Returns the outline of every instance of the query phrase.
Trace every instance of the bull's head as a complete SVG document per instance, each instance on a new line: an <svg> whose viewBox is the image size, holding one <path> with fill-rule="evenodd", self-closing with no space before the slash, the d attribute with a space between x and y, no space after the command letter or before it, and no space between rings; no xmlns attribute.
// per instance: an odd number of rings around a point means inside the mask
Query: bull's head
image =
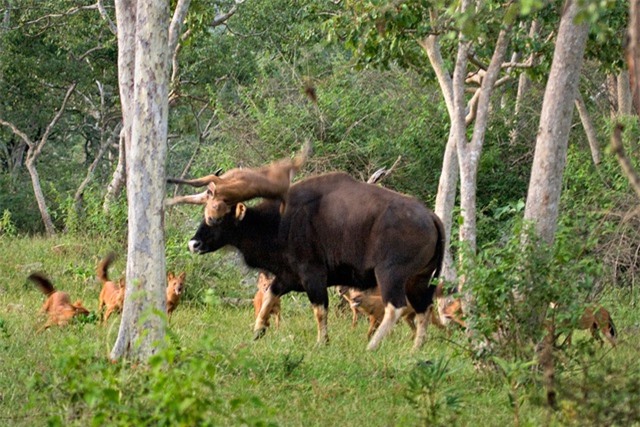
<svg viewBox="0 0 640 427"><path fill-rule="evenodd" d="M234 232L238 226L238 223L243 219L246 212L246 206L240 203L235 206L234 212L230 211L217 221L210 224L205 219L201 224L194 235L188 243L189 249L192 253L202 254L215 251L231 243Z"/></svg>
<svg viewBox="0 0 640 427"><path fill-rule="evenodd" d="M230 212L230 207L225 198L217 195L216 186L224 180L218 176L220 169L215 174L192 180L175 179L171 178L167 179L167 183L186 184L196 187L208 186L204 192L193 195L179 196L166 200L166 206L172 206L178 204L189 204L204 205L204 217L206 224L211 225L220 221L226 214Z"/></svg>

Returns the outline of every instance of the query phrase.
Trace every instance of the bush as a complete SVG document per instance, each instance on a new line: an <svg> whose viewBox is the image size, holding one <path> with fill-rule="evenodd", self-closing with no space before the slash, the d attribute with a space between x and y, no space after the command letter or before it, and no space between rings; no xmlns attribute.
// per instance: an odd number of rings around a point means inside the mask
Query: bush
<svg viewBox="0 0 640 427"><path fill-rule="evenodd" d="M113 364L83 353L77 343L68 343L65 353L57 356L57 368L49 374L52 378L42 378L34 383L34 387L47 387L53 402L68 402L68 406L57 407L49 419L50 426L84 425L100 426L107 425L121 426L140 425L169 426L207 426L225 424L261 426L270 424L263 419L239 416L239 409L244 406L252 406L265 412L263 403L255 397L239 391L235 397L223 399L217 394L216 375L220 367L228 368L230 364L243 363L241 359L231 359L213 348L210 342L205 344L197 351L180 349L169 343L150 359L147 366L138 366L125 363Z"/></svg>

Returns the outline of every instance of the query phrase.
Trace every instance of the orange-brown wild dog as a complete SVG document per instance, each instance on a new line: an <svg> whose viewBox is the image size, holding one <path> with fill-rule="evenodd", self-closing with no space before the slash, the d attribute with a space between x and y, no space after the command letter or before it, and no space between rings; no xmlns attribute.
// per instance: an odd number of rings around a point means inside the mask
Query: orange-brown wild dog
<svg viewBox="0 0 640 427"><path fill-rule="evenodd" d="M186 276L186 272L184 271L177 276L175 276L172 271L168 273L167 280L166 299L167 297L167 314L170 316L177 306L178 304L184 289L184 285Z"/></svg>
<svg viewBox="0 0 640 427"><path fill-rule="evenodd" d="M106 323L111 314L115 312L122 312L125 294L125 282L124 277L117 282L109 280L107 271L110 265L113 261L115 257L115 253L109 253L105 258L100 261L96 269L97 276L102 284L102 288L99 297L98 313L100 314L103 323ZM105 310L103 314L103 309Z"/></svg>
<svg viewBox="0 0 640 427"><path fill-rule="evenodd" d="M379 287L369 290L362 290L341 286L339 288L340 294L348 301L353 310L359 311L369 317L369 328L367 334L369 340L384 318L385 311L385 307L381 296ZM413 336L416 331L415 319L416 315L415 310L408 303L402 315L403 318L412 331ZM357 319L355 311L352 321L352 327ZM433 324L433 317L430 316L431 321Z"/></svg>
<svg viewBox="0 0 640 427"><path fill-rule="evenodd" d="M82 301L79 300L72 304L69 294L65 292L55 290L54 286L46 276L41 273L33 273L27 278L31 281L35 283L47 298L40 310L41 313L46 313L48 316L46 323L37 331L40 332L54 325L65 326L75 316L84 315L88 315L89 311L82 305Z"/></svg>
<svg viewBox="0 0 640 427"><path fill-rule="evenodd" d="M437 286L435 292L435 298L437 306L439 324L446 326L452 321L457 324L466 329L467 325L462 318L463 314L461 300L452 295L444 295L444 290L442 280Z"/></svg>
<svg viewBox="0 0 640 427"><path fill-rule="evenodd" d="M263 298L265 294L273 282L275 278L274 276L265 271L261 270L258 275L257 288L253 301L255 318L257 318L262 306ZM281 318L281 303L279 297L275 297L275 301L266 317L266 326L269 326L269 318L274 314L275 322L275 327L278 329Z"/></svg>
<svg viewBox="0 0 640 427"><path fill-rule="evenodd" d="M575 328L581 330L589 330L594 339L602 345L603 341L600 335L600 331L614 348L617 343L617 332L609 312L605 308L600 306L601 307L587 307L580 318ZM562 345L566 343L570 346L572 339L572 334L570 331ZM557 308L552 302L551 307L553 309Z"/></svg>
<svg viewBox="0 0 640 427"><path fill-rule="evenodd" d="M311 143L307 140L300 154L291 159L285 158L259 168L234 168L219 176L215 174L209 175L201 178L188 180L169 178L167 183L186 184L196 187L208 186L206 191L195 195L180 196L167 200L167 206L184 203L205 205L204 218L207 223L211 224L219 220L226 214L230 212L232 206L238 203L258 197L280 200L282 211L286 202L286 196L292 179L304 164L312 149Z"/></svg>

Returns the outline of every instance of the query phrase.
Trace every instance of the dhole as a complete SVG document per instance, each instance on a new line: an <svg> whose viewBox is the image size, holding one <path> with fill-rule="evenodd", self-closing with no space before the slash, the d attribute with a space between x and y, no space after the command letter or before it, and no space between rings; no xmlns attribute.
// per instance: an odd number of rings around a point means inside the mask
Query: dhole
<svg viewBox="0 0 640 427"><path fill-rule="evenodd" d="M260 271L258 275L257 288L253 301L255 318L257 318L261 308L264 295L273 282L274 278L265 271ZM276 300L267 317L267 321L266 326L269 326L269 317L273 314L275 318L275 325L278 329L281 318L281 305L280 298L276 296Z"/></svg>
<svg viewBox="0 0 640 427"><path fill-rule="evenodd" d="M34 282L47 297L40 311L48 314L48 319L44 325L37 331L40 332L54 325L63 326L67 324L74 316L83 315L88 315L89 311L82 305L82 301L79 300L72 304L68 293L61 291L56 291L53 285L46 276L41 273L33 273L28 278L30 281Z"/></svg>
<svg viewBox="0 0 640 427"><path fill-rule="evenodd" d="M168 282L166 291L167 307L167 314L170 316L177 306L179 302L181 296L183 292L186 274L187 273L183 271L180 275L176 276L171 272L168 273L167 280Z"/></svg>
<svg viewBox="0 0 640 427"><path fill-rule="evenodd" d="M340 295L348 301L353 311L352 326L354 326L357 319L357 310L369 317L369 328L367 334L369 340L380 324L384 316L385 309L380 292L379 288L364 291L339 285L338 290ZM408 303L402 317L411 329L415 336L416 328L415 321L416 313Z"/></svg>
<svg viewBox="0 0 640 427"><path fill-rule="evenodd" d="M590 330L592 337L601 344L603 343L600 333L600 331L614 348L617 343L617 332L609 312L603 307L587 307L580 318L575 328L581 330ZM572 334L570 331L563 343L571 344ZM558 306L552 303L550 308L554 309Z"/></svg>
<svg viewBox="0 0 640 427"><path fill-rule="evenodd" d="M110 281L107 274L108 268L115 258L115 253L109 253L106 257L99 262L96 270L97 276L102 283L102 287L99 298L98 312L102 318L102 322L106 323L108 319L113 312L122 312L125 294L125 282L124 278L120 279L118 282ZM102 311L106 306L106 310L103 314Z"/></svg>

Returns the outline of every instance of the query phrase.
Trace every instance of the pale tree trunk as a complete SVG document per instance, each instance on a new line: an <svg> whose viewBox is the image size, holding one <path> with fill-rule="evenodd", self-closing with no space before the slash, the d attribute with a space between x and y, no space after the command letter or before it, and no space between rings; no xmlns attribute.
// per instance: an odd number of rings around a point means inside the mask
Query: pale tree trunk
<svg viewBox="0 0 640 427"><path fill-rule="evenodd" d="M585 101L578 90L575 102L576 107L579 113L580 118L587 137L594 165L598 166L600 163L600 149L597 137L597 133L586 107Z"/></svg>
<svg viewBox="0 0 640 427"><path fill-rule="evenodd" d="M617 79L617 87L618 107L618 111L619 115L629 115L633 114L632 105L629 77L628 73L624 70L618 74Z"/></svg>
<svg viewBox="0 0 640 427"><path fill-rule="evenodd" d="M454 281L457 275L450 249L451 233L458 179L459 175L456 142L452 127L446 144L436 198L434 211L443 223L445 231L445 253L442 273L446 281ZM453 84L451 78L445 69L438 42L436 36L431 35L419 43L425 51L436 74L450 117L454 116L453 97Z"/></svg>
<svg viewBox="0 0 640 427"><path fill-rule="evenodd" d="M96 168L98 164L113 141L114 135L112 134L102 141L102 143L96 156L91 164L88 169L85 178L79 186L74 196L74 201L76 205L76 210L78 214L79 212L84 191L92 179Z"/></svg>
<svg viewBox="0 0 640 427"><path fill-rule="evenodd" d="M574 22L579 8L576 2L569 0L566 5L561 19L550 72L545 91L535 151L524 216L525 220L532 221L539 237L549 244L553 243L557 222L563 173L566 161L568 140L571 125L574 101L576 96L588 31L588 25L584 24L579 25Z"/></svg>
<svg viewBox="0 0 640 427"><path fill-rule="evenodd" d="M519 77L515 105L515 127L511 130L510 141L512 145L517 142L524 127L524 123L523 110L522 106L530 91L532 83L526 73L522 72ZM531 26L529 32L529 37L533 38L539 33L539 22L536 20L531 23ZM534 54L532 53L527 61L528 65L533 66L536 59Z"/></svg>
<svg viewBox="0 0 640 427"><path fill-rule="evenodd" d="M116 7L119 51L119 73L122 101L124 127L130 126L131 133L127 143L128 248L125 301L118 337L110 355L112 360L124 357L145 361L157 351L165 335L164 320L154 310L166 312L166 281L165 248L163 224L165 185L165 169L167 145L168 91L168 41L169 13L168 2L157 2L153 0L138 0L137 5L131 0L117 0Z"/></svg>
<svg viewBox="0 0 640 427"><path fill-rule="evenodd" d="M120 124L116 125L116 129L110 131L107 136L107 127L105 121L105 101L104 86L97 80L97 85L100 95L100 109L96 116L100 125L100 148L88 170L85 178L78 188L74 197L76 211L79 215L80 211L82 198L85 189L93 177L96 167L109 147L112 143L115 137L119 132Z"/></svg>
<svg viewBox="0 0 640 427"><path fill-rule="evenodd" d="M76 87L76 83L74 83L68 88L60 107L51 121L48 125L39 141L33 141L23 132L12 123L0 119L0 124L9 127L16 136L20 137L27 146L27 156L25 164L31 177L34 194L42 219L45 230L47 235L51 236L55 234L55 228L49 212L41 185L39 175L36 167L36 163L53 129L61 117L72 94Z"/></svg>
<svg viewBox="0 0 640 427"><path fill-rule="evenodd" d="M640 114L640 0L630 0L630 7L628 37L629 42L625 51L629 75L629 79L631 90L632 102L637 114Z"/></svg>
<svg viewBox="0 0 640 427"><path fill-rule="evenodd" d="M507 26L500 31L491 61L483 79L477 104L477 111L471 140L468 144L464 135L460 135L457 143L460 172L460 199L462 222L460 229L460 240L468 245L470 251L475 253L477 232L476 225L476 205L477 173L489 116L490 99L500 72L502 63L505 57L509 39L510 26ZM454 92L462 92L459 88ZM456 83L454 76L454 88Z"/></svg>
<svg viewBox="0 0 640 427"><path fill-rule="evenodd" d="M117 165L107 189L104 199L103 206L103 212L108 215L110 211L112 203L114 202L119 195L126 182L126 139L125 130L123 127L120 132L119 142L118 159Z"/></svg>
<svg viewBox="0 0 640 427"><path fill-rule="evenodd" d="M41 216L46 233L49 236L54 235L56 231L47 206L44 194L41 187L39 175L35 165L35 158L29 157L26 162L26 167L30 175L34 194Z"/></svg>
<svg viewBox="0 0 640 427"><path fill-rule="evenodd" d="M612 74L607 74L605 82L607 97L609 103L610 109L610 115L611 119L615 119L618 114L618 99L617 90L618 84L616 75Z"/></svg>

